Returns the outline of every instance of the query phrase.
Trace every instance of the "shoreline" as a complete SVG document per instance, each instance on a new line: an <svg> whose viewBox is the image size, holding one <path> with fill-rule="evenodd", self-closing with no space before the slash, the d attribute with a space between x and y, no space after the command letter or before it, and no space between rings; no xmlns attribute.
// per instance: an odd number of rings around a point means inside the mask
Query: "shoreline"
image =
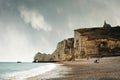
<svg viewBox="0 0 120 80"><path fill-rule="evenodd" d="M46 80L54 78L66 77L63 75L62 74L61 76L62 72L67 71L72 68L69 68L71 67L66 66L63 64L57 63L53 63L57 66L55 68L50 71L49 71L45 73L41 74L31 77L30 77L24 80Z"/></svg>
<svg viewBox="0 0 120 80"><path fill-rule="evenodd" d="M112 57L106 58L107 57L100 59L99 63L94 63L94 60L96 59L84 60L80 62L79 61L69 62L64 62L60 63L63 65L59 65L57 66L52 70L46 73L36 76L28 78L27 80L120 80L120 57Z"/></svg>

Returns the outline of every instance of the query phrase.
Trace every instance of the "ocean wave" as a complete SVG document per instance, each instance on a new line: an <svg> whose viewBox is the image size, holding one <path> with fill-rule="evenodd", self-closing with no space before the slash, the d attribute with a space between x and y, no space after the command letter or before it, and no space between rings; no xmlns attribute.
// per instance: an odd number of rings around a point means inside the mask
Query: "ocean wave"
<svg viewBox="0 0 120 80"><path fill-rule="evenodd" d="M40 66L40 67L29 70L16 72L7 74L2 77L4 77L3 80L26 80L26 78L27 78L39 75L47 72L52 70L53 69L57 66L57 64L49 63L48 64L44 66Z"/></svg>

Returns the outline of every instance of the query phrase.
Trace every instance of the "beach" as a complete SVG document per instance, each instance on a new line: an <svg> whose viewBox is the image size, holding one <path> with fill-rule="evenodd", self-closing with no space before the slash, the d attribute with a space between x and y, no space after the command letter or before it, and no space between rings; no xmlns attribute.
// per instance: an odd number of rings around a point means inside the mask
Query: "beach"
<svg viewBox="0 0 120 80"><path fill-rule="evenodd" d="M96 60L96 58L88 59L90 60L85 59L81 59L80 61L67 62L63 62L54 69L46 73L36 76L28 78L27 80L120 80L120 57L103 57L105 58L101 58L98 62L100 63L94 63L94 60Z"/></svg>

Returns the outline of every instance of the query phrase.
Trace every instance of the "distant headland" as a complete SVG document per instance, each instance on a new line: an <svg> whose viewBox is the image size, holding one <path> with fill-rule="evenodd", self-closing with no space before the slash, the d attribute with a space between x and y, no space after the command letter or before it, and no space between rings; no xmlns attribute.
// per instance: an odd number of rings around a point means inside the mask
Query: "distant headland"
<svg viewBox="0 0 120 80"><path fill-rule="evenodd" d="M89 28L82 28L74 30L74 38L71 38L65 39L57 44L57 46L55 50L52 54L43 54L39 52L35 55L34 60L33 62L50 61L76 61L82 59L80 58L84 58L88 59L92 57L96 57L113 56L120 56L120 26L116 26L112 27L111 25L106 23L106 21L105 20L103 27Z"/></svg>

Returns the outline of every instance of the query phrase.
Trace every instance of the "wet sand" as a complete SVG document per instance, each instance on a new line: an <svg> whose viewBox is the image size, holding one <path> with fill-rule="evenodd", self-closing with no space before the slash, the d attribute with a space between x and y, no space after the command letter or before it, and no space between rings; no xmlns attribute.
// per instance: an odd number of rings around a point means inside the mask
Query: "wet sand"
<svg viewBox="0 0 120 80"><path fill-rule="evenodd" d="M82 61L70 62L65 62L61 63L64 65L60 65L58 66L53 70L44 74L29 78L26 80L120 80L120 57L107 57L109 58L104 58L100 59L99 63L94 63L94 60L96 59L88 59L90 60L83 59Z"/></svg>

